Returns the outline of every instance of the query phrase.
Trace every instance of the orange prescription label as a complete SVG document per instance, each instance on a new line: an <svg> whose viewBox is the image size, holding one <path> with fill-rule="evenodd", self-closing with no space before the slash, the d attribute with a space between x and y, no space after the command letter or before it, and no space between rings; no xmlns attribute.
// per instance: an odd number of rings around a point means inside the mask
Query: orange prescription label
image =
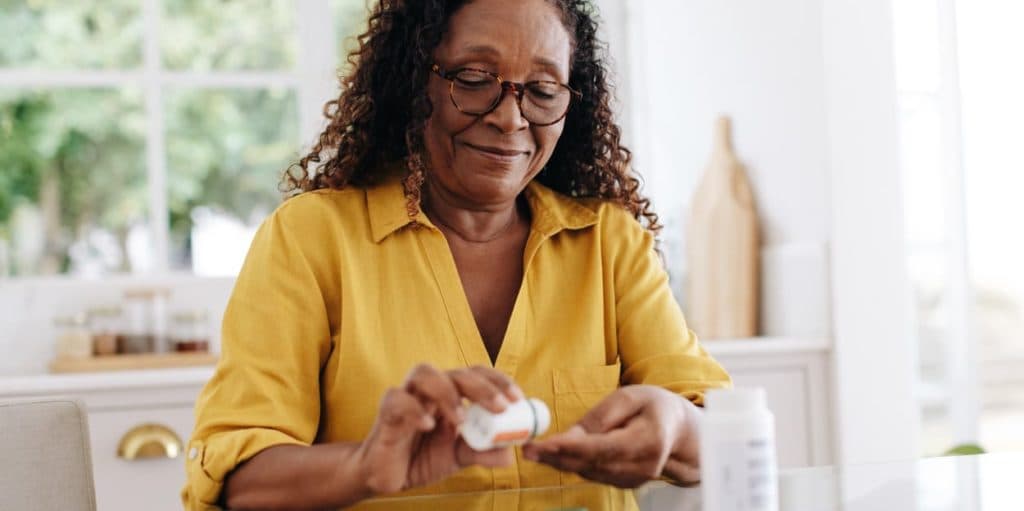
<svg viewBox="0 0 1024 511"><path fill-rule="evenodd" d="M532 430L526 429L522 430L516 430L503 432L495 435L492 441L492 444L496 444L504 442L513 442L528 439Z"/></svg>

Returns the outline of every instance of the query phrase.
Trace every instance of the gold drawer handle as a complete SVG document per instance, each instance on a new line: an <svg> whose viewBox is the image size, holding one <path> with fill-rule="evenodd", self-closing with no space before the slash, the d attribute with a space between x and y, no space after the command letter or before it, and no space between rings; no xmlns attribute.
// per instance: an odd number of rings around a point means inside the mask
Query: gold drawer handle
<svg viewBox="0 0 1024 511"><path fill-rule="evenodd" d="M181 440L175 432L163 425L148 423L136 426L123 435L119 443L117 454L121 459L130 460L157 458L177 458L183 450L183 445Z"/></svg>

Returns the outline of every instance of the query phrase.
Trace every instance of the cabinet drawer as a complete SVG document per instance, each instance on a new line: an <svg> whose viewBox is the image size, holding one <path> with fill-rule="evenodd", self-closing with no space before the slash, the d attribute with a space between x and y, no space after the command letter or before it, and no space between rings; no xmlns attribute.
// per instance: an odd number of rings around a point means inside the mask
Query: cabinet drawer
<svg viewBox="0 0 1024 511"><path fill-rule="evenodd" d="M777 456L780 467L800 467L813 465L812 452L811 417L808 405L809 382L801 368L781 369L749 369L737 370L730 373L736 387L761 387L765 389L767 404L775 418Z"/></svg>
<svg viewBox="0 0 1024 511"><path fill-rule="evenodd" d="M173 431L184 445L187 441L194 423L192 406L167 408L139 409L117 411L93 411L89 413L90 438L98 509L106 511L135 510L143 509L157 511L181 509L179 493L185 482L184 467L186 452L179 452L176 458L163 457L128 460L118 457L118 446L123 436L137 426L148 423L161 425Z"/></svg>

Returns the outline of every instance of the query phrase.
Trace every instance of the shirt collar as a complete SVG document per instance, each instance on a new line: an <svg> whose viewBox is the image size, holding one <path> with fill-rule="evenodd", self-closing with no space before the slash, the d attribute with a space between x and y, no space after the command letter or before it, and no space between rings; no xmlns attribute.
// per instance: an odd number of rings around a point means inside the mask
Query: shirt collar
<svg viewBox="0 0 1024 511"><path fill-rule="evenodd" d="M546 236L550 236L562 230L572 230L581 229L594 225L598 222L598 214L586 204L563 195L533 180L529 183L524 192L532 214L532 229ZM433 223L420 210L415 217L409 218L406 206L407 202L400 176L391 176L379 184L365 190L371 230L374 241L378 243L393 233L410 224L417 223L436 229Z"/></svg>

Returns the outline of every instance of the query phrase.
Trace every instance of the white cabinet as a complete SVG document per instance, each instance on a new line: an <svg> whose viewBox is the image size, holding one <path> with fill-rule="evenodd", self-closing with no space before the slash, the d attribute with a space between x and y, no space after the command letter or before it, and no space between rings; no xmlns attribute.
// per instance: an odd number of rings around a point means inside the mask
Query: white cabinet
<svg viewBox="0 0 1024 511"><path fill-rule="evenodd" d="M766 392L768 405L775 418L779 466L786 468L833 464L831 411L829 407L830 383L828 376L831 360L828 342L765 338L730 341L705 341L704 346L729 372L736 386L763 387Z"/></svg>
<svg viewBox="0 0 1024 511"><path fill-rule="evenodd" d="M130 460L118 457L118 445L127 433L137 426L155 424L169 429L183 445L188 441L193 425L193 409L195 400L202 386L212 373L212 369L139 371L81 375L41 376L0 380L0 399L48 396L75 397L83 402L87 411L97 504L97 509L105 511L137 510L160 511L182 509L179 494L185 482L184 462L185 454L182 449L173 457L160 456ZM155 444L146 444L152 450Z"/></svg>
<svg viewBox="0 0 1024 511"><path fill-rule="evenodd" d="M130 460L120 458L116 455L120 441L131 429L144 424L155 424L164 426L173 431L183 444L187 442L193 426L193 410L191 406L108 411L89 411L90 438L98 509L113 510L144 509L156 511L181 510L179 493L185 482L184 453L178 452L176 457L170 458L162 456Z"/></svg>

